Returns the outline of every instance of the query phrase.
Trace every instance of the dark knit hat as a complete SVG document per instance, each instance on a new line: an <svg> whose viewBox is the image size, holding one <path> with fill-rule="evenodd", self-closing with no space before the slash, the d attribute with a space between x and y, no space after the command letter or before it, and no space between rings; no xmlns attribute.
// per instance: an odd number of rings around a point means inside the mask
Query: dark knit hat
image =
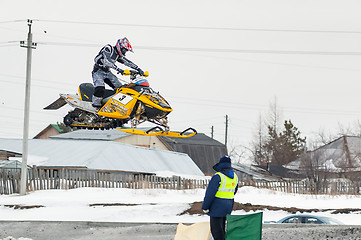
<svg viewBox="0 0 361 240"><path fill-rule="evenodd" d="M231 166L231 161L230 157L225 155L226 156L221 157L218 163L213 166L213 168L215 171L219 171L223 169L229 169L233 168Z"/></svg>

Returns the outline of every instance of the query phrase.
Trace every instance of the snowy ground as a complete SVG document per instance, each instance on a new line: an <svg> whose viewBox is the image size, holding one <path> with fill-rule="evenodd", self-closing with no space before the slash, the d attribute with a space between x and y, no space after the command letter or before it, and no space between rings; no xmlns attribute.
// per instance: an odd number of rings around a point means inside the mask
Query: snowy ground
<svg viewBox="0 0 361 240"><path fill-rule="evenodd" d="M202 201L204 196L205 190L167 190L143 189L139 190L125 189L83 188L68 190L48 190L31 192L25 196L13 195L2 195L0 198L0 220L34 220L57 221L86 221L109 222L146 222L175 223L182 222L191 223L209 220L208 216L202 215L185 215L179 216L178 214L189 208L189 204L198 201ZM283 207L287 207L329 209L352 208L361 208L361 196L324 196L289 194L263 189L258 189L251 187L244 187L239 190L234 200L241 203L247 203ZM346 224L351 225L361 225L361 213L357 212L348 214L332 214L329 212L313 213L317 215L330 216L341 221ZM271 211L265 210L263 220L268 221L277 220L290 214L283 211ZM45 207L26 209L17 209L5 205L12 205L29 206L40 205ZM90 204L108 204L110 203L118 203L121 205L115 206L97 206L91 207ZM243 211L234 211L233 214L247 214ZM135 204L128 206L125 204Z"/></svg>
<svg viewBox="0 0 361 240"><path fill-rule="evenodd" d="M48 190L32 192L25 196L13 195L1 195L0 200L0 221L72 221L101 222L144 223L148 222L155 223L191 223L203 221L209 221L209 217L204 215L177 215L190 207L191 203L203 200L205 190L166 190L144 189L140 190L124 189L83 188L68 190ZM235 200L241 203L250 203L254 205L265 205L283 207L294 207L306 209L314 208L323 209L361 208L361 196L322 196L289 194L250 187L242 187L237 194ZM313 213L313 214L333 217L348 225L361 225L361 212L346 214L333 214L329 212ZM277 220L290 214L284 211L273 211L265 210L263 221ZM248 214L243 211L234 211L233 214ZM102 206L101 204L114 204L116 206ZM27 209L15 208L19 207L35 207ZM0 239L4 239L9 236L0 236ZM171 236L175 230L172 226ZM93 204L99 204L99 206L90 206ZM270 231L265 228L265 232Z"/></svg>

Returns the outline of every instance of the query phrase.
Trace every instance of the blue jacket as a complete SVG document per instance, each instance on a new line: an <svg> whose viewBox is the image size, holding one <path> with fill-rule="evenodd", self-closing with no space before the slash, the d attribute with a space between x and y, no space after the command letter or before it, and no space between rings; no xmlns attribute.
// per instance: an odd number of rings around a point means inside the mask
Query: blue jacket
<svg viewBox="0 0 361 240"><path fill-rule="evenodd" d="M218 190L221 181L221 177L216 173L211 179L206 191L202 206L202 210L209 210L208 215L212 217L226 217L226 215L231 213L233 208L234 203L234 199L222 199L214 196ZM216 171L224 174L233 180L235 174L233 170L229 170L230 166L224 166L227 164L218 164L213 167ZM235 194L238 189L238 185L235 190Z"/></svg>

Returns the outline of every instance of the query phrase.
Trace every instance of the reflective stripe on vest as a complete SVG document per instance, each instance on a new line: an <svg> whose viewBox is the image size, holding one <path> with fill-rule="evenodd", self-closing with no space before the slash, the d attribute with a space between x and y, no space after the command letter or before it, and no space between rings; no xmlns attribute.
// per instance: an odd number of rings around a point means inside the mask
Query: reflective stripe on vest
<svg viewBox="0 0 361 240"><path fill-rule="evenodd" d="M234 178L232 179L222 173L219 172L215 173L221 177L221 182L215 197L227 199L232 199L234 198L234 194L236 187L238 184L238 178L236 174L234 172Z"/></svg>

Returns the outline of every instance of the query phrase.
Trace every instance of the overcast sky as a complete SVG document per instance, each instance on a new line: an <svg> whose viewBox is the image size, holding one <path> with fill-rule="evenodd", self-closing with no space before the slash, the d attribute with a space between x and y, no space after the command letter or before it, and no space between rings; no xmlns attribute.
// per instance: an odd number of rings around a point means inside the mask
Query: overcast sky
<svg viewBox="0 0 361 240"><path fill-rule="evenodd" d="M360 86L361 72L361 2L346 0L308 0L304 1L288 0L242 0L220 1L213 0L185 1L176 0L92 1L26 1L2 1L0 15L0 137L23 138L23 114L25 94L26 49L19 46L19 41L26 40L28 28L26 19L33 19L33 40L39 44L33 52L31 91L30 129L29 136L33 137L50 123L61 122L70 107L64 107L57 111L47 111L42 109L59 97L58 93L76 93L78 85L83 82L92 82L91 73L94 58L102 46L108 43L115 44L116 40L124 36L128 37L134 49L134 53L128 53L128 58L150 73L149 80L152 87L163 95L170 103L174 110L169 116L171 130L182 130L188 127L193 127L209 136L214 125L214 137L224 143L225 115L229 115L229 143L247 145L252 141L260 115L266 117L270 103L276 99L285 120L290 119L301 132L302 136L310 138L320 131L337 132L339 124L352 126L361 116Z"/></svg>

